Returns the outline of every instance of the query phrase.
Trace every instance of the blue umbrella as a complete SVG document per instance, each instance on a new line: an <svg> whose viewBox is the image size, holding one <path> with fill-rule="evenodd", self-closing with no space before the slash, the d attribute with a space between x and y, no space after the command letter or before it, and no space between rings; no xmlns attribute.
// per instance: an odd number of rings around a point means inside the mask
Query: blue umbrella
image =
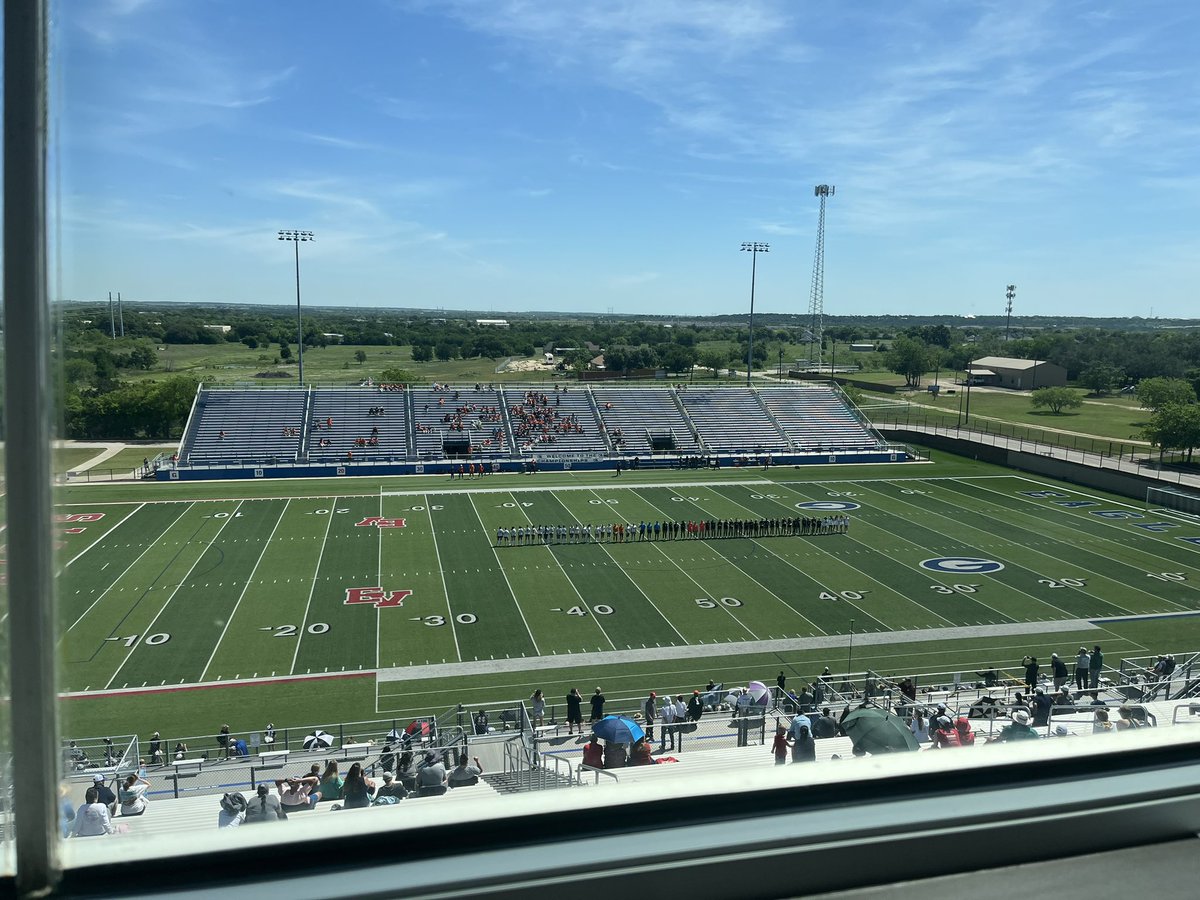
<svg viewBox="0 0 1200 900"><path fill-rule="evenodd" d="M596 735L607 742L627 744L632 744L646 737L643 729L633 720L624 716L609 715L594 723L593 730Z"/></svg>

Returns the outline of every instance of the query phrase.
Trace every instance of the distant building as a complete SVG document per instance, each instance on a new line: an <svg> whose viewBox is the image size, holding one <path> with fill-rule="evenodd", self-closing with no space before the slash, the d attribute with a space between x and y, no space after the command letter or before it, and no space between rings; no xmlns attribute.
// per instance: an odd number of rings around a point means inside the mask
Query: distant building
<svg viewBox="0 0 1200 900"><path fill-rule="evenodd" d="M476 319L475 324L481 327L487 327L506 328L510 327L508 320L498 319Z"/></svg>
<svg viewBox="0 0 1200 900"><path fill-rule="evenodd" d="M328 343L339 344L344 340L344 334L336 333L322 333L322 336L326 339Z"/></svg>
<svg viewBox="0 0 1200 900"><path fill-rule="evenodd" d="M849 349L853 352L874 352L876 346L872 343L852 343Z"/></svg>
<svg viewBox="0 0 1200 900"><path fill-rule="evenodd" d="M1040 387L1051 387L1066 386L1067 372L1062 366L1045 361L1000 357L984 357L969 363L968 368L971 384L1009 388L1019 390L1030 390Z"/></svg>
<svg viewBox="0 0 1200 900"><path fill-rule="evenodd" d="M232 326L227 324L204 324L203 328L220 332L221 333L228 333L232 330Z"/></svg>

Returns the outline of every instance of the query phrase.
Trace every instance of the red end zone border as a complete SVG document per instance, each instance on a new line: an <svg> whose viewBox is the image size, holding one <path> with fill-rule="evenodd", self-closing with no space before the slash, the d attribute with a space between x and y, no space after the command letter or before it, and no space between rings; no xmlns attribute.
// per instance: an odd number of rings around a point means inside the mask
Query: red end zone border
<svg viewBox="0 0 1200 900"><path fill-rule="evenodd" d="M196 684L166 685L153 687L126 688L95 691L89 691L62 693L58 694L59 700L80 700L110 698L116 696L145 695L235 687L262 686L272 684L354 678L375 678L376 670L364 670L352 672L242 679Z"/></svg>

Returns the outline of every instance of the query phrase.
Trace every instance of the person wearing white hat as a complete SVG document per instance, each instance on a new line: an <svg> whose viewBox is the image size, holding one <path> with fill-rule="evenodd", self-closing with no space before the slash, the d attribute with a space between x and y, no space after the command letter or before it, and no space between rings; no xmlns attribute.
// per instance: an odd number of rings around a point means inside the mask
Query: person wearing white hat
<svg viewBox="0 0 1200 900"><path fill-rule="evenodd" d="M1038 739L1039 735L1030 726L1030 715L1028 711L1022 708L1018 708L1011 714L1011 724L1002 729L990 742L1005 742L1032 739Z"/></svg>

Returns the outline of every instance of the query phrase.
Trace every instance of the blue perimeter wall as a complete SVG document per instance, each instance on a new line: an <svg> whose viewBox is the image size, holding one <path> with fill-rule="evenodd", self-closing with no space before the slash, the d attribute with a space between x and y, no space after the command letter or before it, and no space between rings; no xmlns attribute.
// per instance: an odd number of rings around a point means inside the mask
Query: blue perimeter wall
<svg viewBox="0 0 1200 900"><path fill-rule="evenodd" d="M160 469L156 475L157 480L202 480L308 478L350 476L449 475L468 461L436 461L432 462L323 464L280 466L241 466L202 468ZM902 449L881 451L863 451L832 454L773 455L770 466L902 462L911 458ZM537 470L543 472L616 470L616 461L611 459L591 460L562 460L538 459ZM528 463L518 458L485 462L491 472L524 472ZM680 467L674 458L647 459L638 469L676 469ZM720 458L720 468L757 467L760 463L750 462L739 466L741 456ZM623 471L634 470L629 460L622 460ZM696 472L709 467L695 467Z"/></svg>

